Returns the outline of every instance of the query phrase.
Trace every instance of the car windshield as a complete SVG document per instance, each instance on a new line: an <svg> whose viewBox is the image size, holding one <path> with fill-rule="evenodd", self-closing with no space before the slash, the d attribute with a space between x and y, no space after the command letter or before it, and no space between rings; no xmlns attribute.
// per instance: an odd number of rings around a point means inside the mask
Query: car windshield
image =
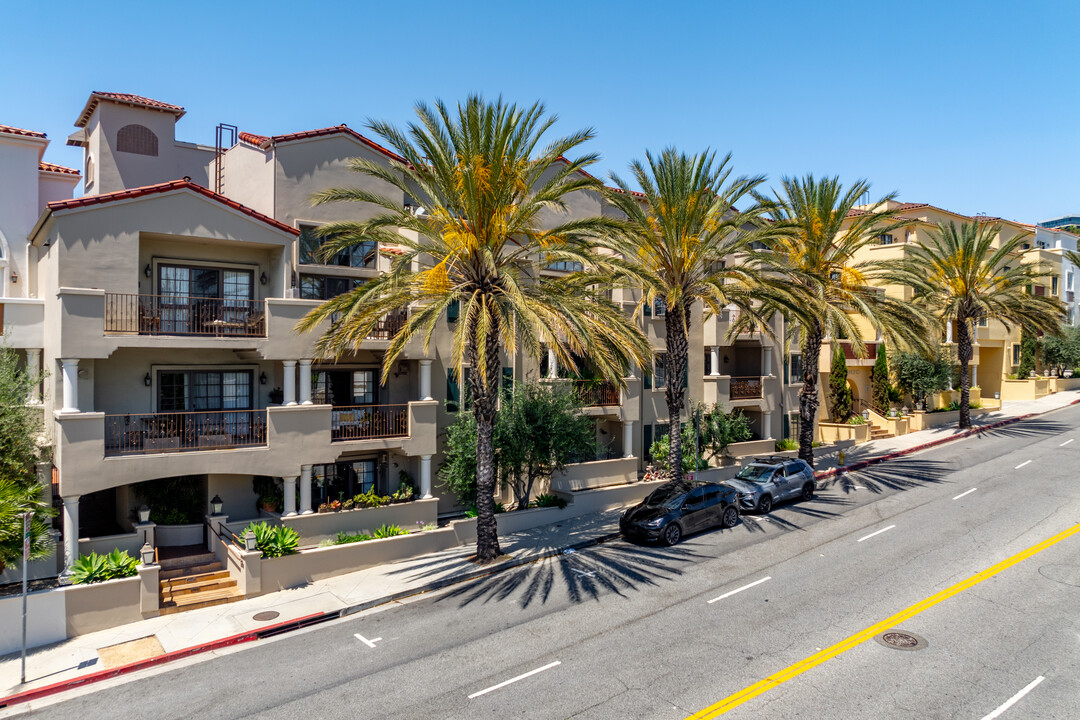
<svg viewBox="0 0 1080 720"><path fill-rule="evenodd" d="M660 507L664 507L670 509L677 509L681 507L687 494L685 487L662 487L653 491L646 499L645 504L649 506Z"/></svg>
<svg viewBox="0 0 1080 720"><path fill-rule="evenodd" d="M741 470L736 476L737 479L755 482L764 482L770 478L773 472L773 468L769 466L748 465Z"/></svg>

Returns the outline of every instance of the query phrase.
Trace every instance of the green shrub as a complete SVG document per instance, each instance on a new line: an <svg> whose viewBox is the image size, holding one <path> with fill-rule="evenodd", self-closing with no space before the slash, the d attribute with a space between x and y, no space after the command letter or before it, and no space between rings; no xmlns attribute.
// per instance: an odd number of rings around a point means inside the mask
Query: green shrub
<svg viewBox="0 0 1080 720"><path fill-rule="evenodd" d="M397 491L392 494L392 499L399 502L408 501L412 501L414 494L414 489L411 482L401 482Z"/></svg>
<svg viewBox="0 0 1080 720"><path fill-rule="evenodd" d="M90 584L120 578L131 577L137 574L138 560L127 553L116 549L105 555L100 555L95 552L80 556L74 564L72 572L72 583L77 584Z"/></svg>
<svg viewBox="0 0 1080 720"><path fill-rule="evenodd" d="M475 505L468 507L465 513L467 517L477 517L478 513ZM501 502L496 502L494 513L499 514L505 512L505 505Z"/></svg>
<svg viewBox="0 0 1080 720"><path fill-rule="evenodd" d="M329 542L329 544L336 545L340 545L366 541L373 539L372 535L363 533L351 535L343 531L339 531L333 540Z"/></svg>
<svg viewBox="0 0 1080 720"><path fill-rule="evenodd" d="M864 425L867 421L860 415L852 415L846 422L846 424L853 425Z"/></svg>
<svg viewBox="0 0 1080 720"><path fill-rule="evenodd" d="M396 525L384 524L375 530L373 536L374 539L381 539L408 534L408 531Z"/></svg>
<svg viewBox="0 0 1080 720"><path fill-rule="evenodd" d="M251 522L240 535L244 535L250 530L255 536L257 549L262 553L264 558L274 558L297 553L300 535L291 528L284 526L271 526L264 522Z"/></svg>
<svg viewBox="0 0 1080 720"><path fill-rule="evenodd" d="M553 494L545 494L538 495L533 504L534 506L539 508L548 507L557 507L561 509L565 508L567 505L567 501L561 497Z"/></svg>
<svg viewBox="0 0 1080 720"><path fill-rule="evenodd" d="M776 441L775 446L775 451L790 451L799 449L799 445L798 441L792 438L784 438L784 439Z"/></svg>

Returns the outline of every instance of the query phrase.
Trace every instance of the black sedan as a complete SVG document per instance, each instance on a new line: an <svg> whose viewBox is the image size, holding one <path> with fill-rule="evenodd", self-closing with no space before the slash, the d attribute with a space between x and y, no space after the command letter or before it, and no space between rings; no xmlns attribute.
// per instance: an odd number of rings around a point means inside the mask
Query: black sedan
<svg viewBox="0 0 1080 720"><path fill-rule="evenodd" d="M669 482L657 488L641 503L627 510L620 519L620 529L624 536L648 540L657 540L667 545L675 545L683 536L718 525L724 528L730 528L738 522L739 514L736 490L716 483Z"/></svg>

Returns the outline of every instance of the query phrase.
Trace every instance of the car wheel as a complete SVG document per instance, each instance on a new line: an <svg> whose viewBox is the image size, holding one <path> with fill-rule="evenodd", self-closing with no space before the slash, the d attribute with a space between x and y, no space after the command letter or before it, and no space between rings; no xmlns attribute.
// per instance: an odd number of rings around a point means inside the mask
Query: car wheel
<svg viewBox="0 0 1080 720"><path fill-rule="evenodd" d="M725 528L729 528L733 527L737 524L739 516L738 509L734 505L730 505L723 511L721 527Z"/></svg>
<svg viewBox="0 0 1080 720"><path fill-rule="evenodd" d="M801 497L803 501L809 501L813 499L814 495L814 485L811 483L806 483L802 489Z"/></svg>
<svg viewBox="0 0 1080 720"><path fill-rule="evenodd" d="M771 511L773 503L771 496L767 495L763 495L759 500L757 508L758 512L765 515Z"/></svg>
<svg viewBox="0 0 1080 720"><path fill-rule="evenodd" d="M671 522L665 529L662 534L662 539L665 545L671 546L677 544L681 538L682 532L681 527L675 522Z"/></svg>

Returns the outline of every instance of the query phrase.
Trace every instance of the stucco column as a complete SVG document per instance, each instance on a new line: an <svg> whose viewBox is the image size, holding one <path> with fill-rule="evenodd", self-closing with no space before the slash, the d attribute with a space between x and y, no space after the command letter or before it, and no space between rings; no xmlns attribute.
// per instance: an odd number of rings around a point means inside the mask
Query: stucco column
<svg viewBox="0 0 1080 720"><path fill-rule="evenodd" d="M623 458L630 458L634 457L633 452L633 433L634 421L623 421Z"/></svg>
<svg viewBox="0 0 1080 720"><path fill-rule="evenodd" d="M556 354L553 348L549 347L547 351L548 355L548 378L553 379L558 377L558 363Z"/></svg>
<svg viewBox="0 0 1080 720"><path fill-rule="evenodd" d="M295 369L296 361L287 360L282 362L284 371L283 390L283 401L285 405L296 405Z"/></svg>
<svg viewBox="0 0 1080 720"><path fill-rule="evenodd" d="M311 492L312 488L312 465L302 465L300 479L300 514L306 515L313 513L312 506Z"/></svg>
<svg viewBox="0 0 1080 720"><path fill-rule="evenodd" d="M420 492L422 498L431 498L431 467L432 455L422 455L420 458Z"/></svg>
<svg viewBox="0 0 1080 720"><path fill-rule="evenodd" d="M710 346L710 376L720 376L720 357L719 346Z"/></svg>
<svg viewBox="0 0 1080 720"><path fill-rule="evenodd" d="M432 360L428 359L419 359L420 373L420 388L419 392L421 401L429 401L433 399L431 393L431 372Z"/></svg>
<svg viewBox="0 0 1080 720"><path fill-rule="evenodd" d="M310 405L312 404L311 359L301 359L299 362L299 391L300 403L304 405Z"/></svg>
<svg viewBox="0 0 1080 720"><path fill-rule="evenodd" d="M950 320L946 322L946 338L945 342L951 344L953 341L953 332L952 321Z"/></svg>
<svg viewBox="0 0 1080 720"><path fill-rule="evenodd" d="M79 413L78 402L78 359L62 359L63 406L60 412L67 413Z"/></svg>
<svg viewBox="0 0 1080 720"><path fill-rule="evenodd" d="M765 439L772 439L772 429L771 420L772 412L768 411L763 413L763 434L765 435Z"/></svg>
<svg viewBox="0 0 1080 720"><path fill-rule="evenodd" d="M978 369L978 365L971 365L970 368L971 375L970 382L970 386L974 387L978 386L978 380L977 375Z"/></svg>
<svg viewBox="0 0 1080 720"><path fill-rule="evenodd" d="M772 348L768 346L763 347L763 377L772 377Z"/></svg>
<svg viewBox="0 0 1080 720"><path fill-rule="evenodd" d="M282 516L293 516L297 515L296 506L296 488L297 476L283 477L284 511Z"/></svg>
<svg viewBox="0 0 1080 720"><path fill-rule="evenodd" d="M78 557L79 513L79 495L63 496L63 531L64 553L64 569L60 576L62 582L70 577L74 564Z"/></svg>
<svg viewBox="0 0 1080 720"><path fill-rule="evenodd" d="M26 350L27 366L28 375L35 378L40 378L41 349L32 348ZM35 381L29 389L27 399L28 404L35 405L40 404L40 381Z"/></svg>

